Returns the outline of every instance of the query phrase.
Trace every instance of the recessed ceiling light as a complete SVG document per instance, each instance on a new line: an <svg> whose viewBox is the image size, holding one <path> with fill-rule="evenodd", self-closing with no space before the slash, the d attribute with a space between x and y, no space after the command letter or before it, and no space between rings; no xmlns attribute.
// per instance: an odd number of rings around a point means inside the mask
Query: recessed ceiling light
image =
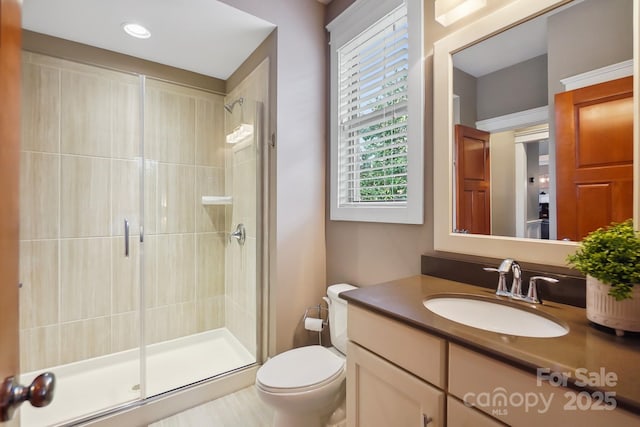
<svg viewBox="0 0 640 427"><path fill-rule="evenodd" d="M136 38L145 39L149 38L151 35L150 31L142 25L134 23L124 23L122 26L125 32L129 35Z"/></svg>

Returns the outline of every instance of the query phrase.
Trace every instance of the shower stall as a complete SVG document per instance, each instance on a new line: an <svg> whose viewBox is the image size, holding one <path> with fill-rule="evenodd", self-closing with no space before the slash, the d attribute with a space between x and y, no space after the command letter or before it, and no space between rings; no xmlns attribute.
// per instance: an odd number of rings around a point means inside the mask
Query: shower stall
<svg viewBox="0 0 640 427"><path fill-rule="evenodd" d="M265 108L268 104L268 62L264 62L228 94L215 93L174 82L25 51L23 55L23 87L20 201L20 335L22 382L28 384L37 373L51 371L57 376L56 397L47 408L21 407L22 426L60 425L88 418L212 378L226 375L261 362L264 240L264 160Z"/></svg>

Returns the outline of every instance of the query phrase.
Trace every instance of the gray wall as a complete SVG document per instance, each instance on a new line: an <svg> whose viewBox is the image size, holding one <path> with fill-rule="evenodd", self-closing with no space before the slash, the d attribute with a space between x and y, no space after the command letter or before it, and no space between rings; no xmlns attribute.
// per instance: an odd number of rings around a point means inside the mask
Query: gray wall
<svg viewBox="0 0 640 427"><path fill-rule="evenodd" d="M539 107L547 105L547 55L542 55L486 75L477 78L477 120L482 120Z"/></svg>
<svg viewBox="0 0 640 427"><path fill-rule="evenodd" d="M276 147L271 153L272 157L270 178L272 186L271 217L274 221L271 225L270 270L271 296L270 317L273 321L270 327L272 345L269 353L280 352L294 346L307 335L300 322L306 307L320 303L326 287L325 240L325 153L326 134L325 119L326 86L325 73L326 67L324 17L325 7L317 1L305 0L222 0L226 3L277 25L277 39L276 94L277 104L275 117Z"/></svg>
<svg viewBox="0 0 640 427"><path fill-rule="evenodd" d="M548 65L549 101L553 101L553 93L563 91L560 79L627 60L632 59L633 55L632 37L633 27L633 0L587 0L565 11L550 16L548 23Z"/></svg>
<svg viewBox="0 0 640 427"><path fill-rule="evenodd" d="M441 38L458 30L480 18L512 2L512 0L489 0L484 9L445 28L435 21L433 1L424 1L425 89L425 108L424 112L425 128L424 136L425 160L425 223L421 225L412 225L332 221L326 214L327 270L327 283L349 282L357 285L364 286L412 275L420 274L420 254L433 253L433 109L433 43ZM327 17L335 16L354 1L348 0L334 0L327 6ZM324 102L328 104L328 93ZM311 0L299 0L305 2Z"/></svg>
<svg viewBox="0 0 640 427"><path fill-rule="evenodd" d="M460 123L466 126L476 128L477 114L476 108L477 100L477 79L473 76L461 70L454 68L453 71L453 93L459 97L460 115Z"/></svg>

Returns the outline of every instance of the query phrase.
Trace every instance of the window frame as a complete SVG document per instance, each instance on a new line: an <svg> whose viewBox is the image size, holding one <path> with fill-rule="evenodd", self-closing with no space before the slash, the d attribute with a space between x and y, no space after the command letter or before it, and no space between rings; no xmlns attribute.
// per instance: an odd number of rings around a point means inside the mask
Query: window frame
<svg viewBox="0 0 640 427"><path fill-rule="evenodd" d="M423 46L424 42L423 29L423 5L421 0L358 0L347 9L327 26L330 36L330 205L330 220L415 224L424 224L424 143L424 75ZM394 10L405 2L407 10L409 50L408 51L408 68L407 173L407 202L382 202L340 205L339 182L339 161L338 156L339 144L338 103L338 50Z"/></svg>

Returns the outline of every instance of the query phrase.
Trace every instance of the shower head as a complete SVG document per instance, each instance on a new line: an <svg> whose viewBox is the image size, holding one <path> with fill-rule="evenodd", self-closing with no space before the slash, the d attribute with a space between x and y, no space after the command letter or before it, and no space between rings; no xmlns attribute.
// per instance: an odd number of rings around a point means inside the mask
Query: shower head
<svg viewBox="0 0 640 427"><path fill-rule="evenodd" d="M232 113L233 109L234 108L236 104L240 104L240 106L242 106L244 101L244 98L240 97L232 102L224 105L225 110L230 113Z"/></svg>

